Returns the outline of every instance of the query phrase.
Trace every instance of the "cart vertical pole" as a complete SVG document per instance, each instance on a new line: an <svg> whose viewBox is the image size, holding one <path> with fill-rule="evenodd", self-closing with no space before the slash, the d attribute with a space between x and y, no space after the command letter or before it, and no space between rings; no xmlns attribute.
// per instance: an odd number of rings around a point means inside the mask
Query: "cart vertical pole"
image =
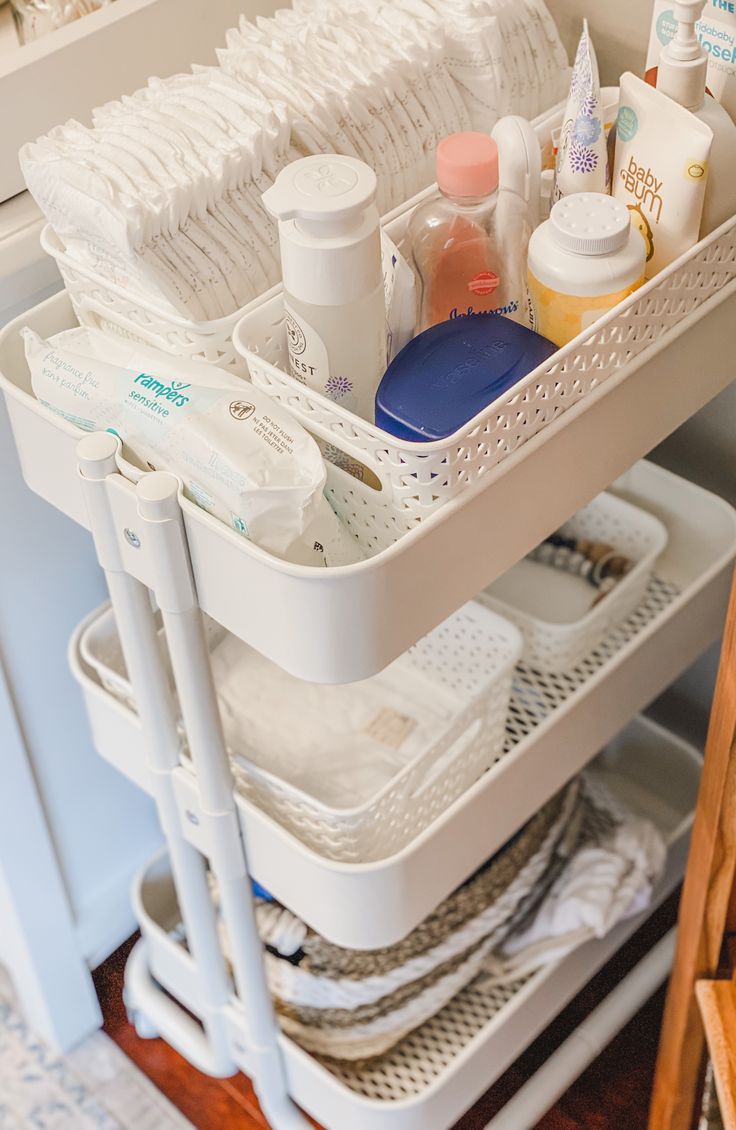
<svg viewBox="0 0 736 1130"><path fill-rule="evenodd" d="M230 941L233 972L238 995L243 1004L255 1077L254 1084L265 1115L276 1130L305 1130L309 1124L289 1098L283 1061L278 1043L278 1028L268 987L262 947L257 927L254 901L234 795L234 782L226 749L203 624L194 581L178 494L178 479L164 471L146 474L138 484L137 495L142 534L152 561L155 595L162 614L167 642L199 792L200 814L209 846L210 863L219 888L222 917Z"/></svg>
<svg viewBox="0 0 736 1130"><path fill-rule="evenodd" d="M126 664L140 717L158 811L167 844L186 934L201 980L205 1014L202 1018L218 1074L230 1075L237 1071L228 1047L222 1010L230 998L229 978L217 934L217 925L203 858L182 834L172 775L179 764L181 740L178 733L176 708L164 666L148 588L123 570L106 489L107 476L117 473L116 456L120 441L108 433L96 433L84 438L78 445L79 469L97 555L106 577Z"/></svg>

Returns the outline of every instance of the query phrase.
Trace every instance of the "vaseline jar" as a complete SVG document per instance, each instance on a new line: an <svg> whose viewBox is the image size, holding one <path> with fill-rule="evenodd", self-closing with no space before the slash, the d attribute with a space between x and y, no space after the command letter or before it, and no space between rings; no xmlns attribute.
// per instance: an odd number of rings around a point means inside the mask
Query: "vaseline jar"
<svg viewBox="0 0 736 1130"><path fill-rule="evenodd" d="M529 288L537 319L536 331L559 346L564 346L643 283L647 248L641 233L631 223L631 212L622 202L607 195L595 193L579 193L567 197L555 204L548 220L533 232L529 245L528 272Z"/></svg>

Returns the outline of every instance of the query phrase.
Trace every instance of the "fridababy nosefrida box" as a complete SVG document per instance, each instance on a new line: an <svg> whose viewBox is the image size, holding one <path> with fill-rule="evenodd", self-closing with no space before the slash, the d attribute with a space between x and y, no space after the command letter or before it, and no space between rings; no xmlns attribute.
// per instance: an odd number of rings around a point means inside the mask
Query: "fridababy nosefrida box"
<svg viewBox="0 0 736 1130"><path fill-rule="evenodd" d="M736 0L706 0L702 17L696 25L696 33L701 44L708 55L708 88L712 94L728 111L736 122ZM657 67L661 49L674 38L677 26L673 0L655 0L646 66L648 70Z"/></svg>

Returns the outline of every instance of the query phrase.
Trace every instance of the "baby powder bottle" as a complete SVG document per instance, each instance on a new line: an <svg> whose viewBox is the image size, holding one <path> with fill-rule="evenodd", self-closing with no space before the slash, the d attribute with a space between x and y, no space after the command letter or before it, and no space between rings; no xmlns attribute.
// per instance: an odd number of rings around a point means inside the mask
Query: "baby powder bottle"
<svg viewBox="0 0 736 1130"><path fill-rule="evenodd" d="M505 315L528 325L528 313L521 273L507 269L503 247L497 228L498 215L499 155L497 143L484 133L464 132L443 138L437 147L436 167L439 192L417 208L410 221L402 248L414 268L417 281L417 333L435 324L460 317L485 314ZM513 276L517 285L510 284Z"/></svg>
<svg viewBox="0 0 736 1130"><path fill-rule="evenodd" d="M283 169L261 199L268 210L278 221L289 359L293 377L370 422L374 420L375 393L387 365L387 330L378 213L374 203L378 183L374 171L362 161L345 156L317 155L297 160Z"/></svg>
<svg viewBox="0 0 736 1130"><path fill-rule="evenodd" d="M631 225L629 209L622 202L605 194L579 193L564 198L553 206L549 220L536 229L530 240L528 267L529 287L536 314L537 332L560 346L565 345L643 283L646 257L646 244L638 230Z"/></svg>

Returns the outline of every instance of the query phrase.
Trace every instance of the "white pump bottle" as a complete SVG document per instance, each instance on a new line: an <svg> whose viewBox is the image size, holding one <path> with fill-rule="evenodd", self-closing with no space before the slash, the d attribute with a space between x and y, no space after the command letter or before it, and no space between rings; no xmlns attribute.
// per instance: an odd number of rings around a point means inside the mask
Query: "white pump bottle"
<svg viewBox="0 0 736 1130"><path fill-rule="evenodd" d="M696 23L702 16L705 0L674 0L673 9L678 25L676 35L661 51L657 79L657 89L683 106L712 129L713 139L700 235L706 235L732 216L735 208L734 189L736 182L736 125L724 107L706 92L708 57L698 40L695 28Z"/></svg>
<svg viewBox="0 0 736 1130"><path fill-rule="evenodd" d="M272 186L262 195L264 205L278 221L290 365L294 377L365 419L373 423L376 390L387 365L387 330L378 213L374 203L377 185L375 173L363 162L346 156L316 155L297 160L281 171Z"/></svg>

